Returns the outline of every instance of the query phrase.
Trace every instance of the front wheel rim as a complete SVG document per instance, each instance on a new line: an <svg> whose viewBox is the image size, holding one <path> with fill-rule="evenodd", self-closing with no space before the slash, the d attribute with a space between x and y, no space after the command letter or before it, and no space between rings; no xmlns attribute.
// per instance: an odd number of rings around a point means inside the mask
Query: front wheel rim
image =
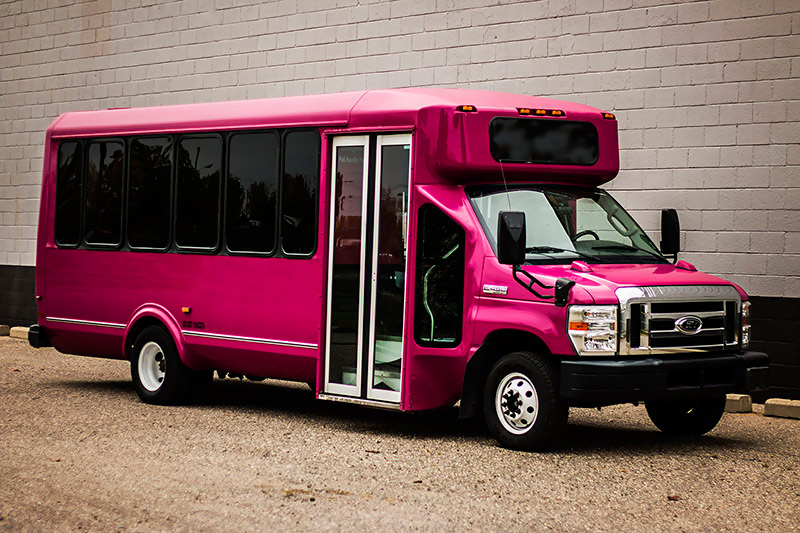
<svg viewBox="0 0 800 533"><path fill-rule="evenodd" d="M139 380L144 388L151 392L155 392L162 386L166 372L166 362L164 353L160 346L155 342L149 342L144 345L140 351L138 361L138 368Z"/></svg>
<svg viewBox="0 0 800 533"><path fill-rule="evenodd" d="M507 375L499 383L496 390L495 405L497 416L503 427L512 434L519 435L527 433L534 425L539 413L539 405L537 392L531 380L522 373L515 372Z"/></svg>

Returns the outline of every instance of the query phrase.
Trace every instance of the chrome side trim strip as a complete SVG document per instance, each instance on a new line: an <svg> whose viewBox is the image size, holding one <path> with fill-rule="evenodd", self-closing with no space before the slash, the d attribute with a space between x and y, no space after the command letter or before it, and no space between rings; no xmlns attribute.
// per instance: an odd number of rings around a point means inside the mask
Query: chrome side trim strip
<svg viewBox="0 0 800 533"><path fill-rule="evenodd" d="M347 403L393 411L402 411L402 407L398 404L352 397L337 396L324 393L320 393L317 399L343 403Z"/></svg>
<svg viewBox="0 0 800 533"><path fill-rule="evenodd" d="M84 320L54 317L44 317L49 322L63 323L70 324L92 326L110 328L119 329L123 329L127 326L124 324Z"/></svg>
<svg viewBox="0 0 800 533"><path fill-rule="evenodd" d="M211 333L199 332L195 331L181 330L181 333L186 336L243 342L292 347L311 349L317 349L319 345L312 343L308 343L249 337Z"/></svg>

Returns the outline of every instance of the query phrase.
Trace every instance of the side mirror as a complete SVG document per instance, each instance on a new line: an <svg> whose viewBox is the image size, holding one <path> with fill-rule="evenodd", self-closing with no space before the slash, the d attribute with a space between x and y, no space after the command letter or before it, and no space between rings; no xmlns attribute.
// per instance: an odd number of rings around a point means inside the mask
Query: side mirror
<svg viewBox="0 0 800 533"><path fill-rule="evenodd" d="M525 261L526 238L525 212L501 211L498 218L497 245L497 254L500 264L519 265Z"/></svg>
<svg viewBox="0 0 800 533"><path fill-rule="evenodd" d="M662 209L661 216L661 236L660 249L662 254L666 256L673 256L675 259L680 249L680 226L677 211L674 209Z"/></svg>

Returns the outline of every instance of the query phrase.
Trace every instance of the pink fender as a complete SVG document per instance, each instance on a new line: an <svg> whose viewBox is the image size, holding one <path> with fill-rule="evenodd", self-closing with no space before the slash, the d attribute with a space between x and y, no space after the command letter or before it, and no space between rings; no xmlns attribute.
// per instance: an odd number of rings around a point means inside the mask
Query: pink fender
<svg viewBox="0 0 800 533"><path fill-rule="evenodd" d="M135 339L129 339L131 332L139 321L143 318L149 317L157 319L167 330L173 339L180 357L184 364L192 368L198 368L192 362L185 345L184 340L179 323L167 309L157 304L148 303L141 306L135 310L126 327L123 336L123 353L127 354L126 346L130 343L134 343Z"/></svg>

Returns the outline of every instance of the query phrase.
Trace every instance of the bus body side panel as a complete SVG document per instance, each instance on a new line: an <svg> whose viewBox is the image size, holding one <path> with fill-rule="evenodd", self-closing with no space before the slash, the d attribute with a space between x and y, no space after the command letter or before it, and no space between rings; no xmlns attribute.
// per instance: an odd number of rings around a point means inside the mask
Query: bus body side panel
<svg viewBox="0 0 800 533"><path fill-rule="evenodd" d="M269 377L313 381L318 350L319 322L309 310L309 303L321 299L321 259L306 260L164 253L121 252L59 249L52 247L47 250L48 262L60 265L47 273L47 330L57 349L71 353L124 359L121 339L137 308L149 304L162 307L179 322L186 349L184 357L188 366L199 369L218 369Z"/></svg>

